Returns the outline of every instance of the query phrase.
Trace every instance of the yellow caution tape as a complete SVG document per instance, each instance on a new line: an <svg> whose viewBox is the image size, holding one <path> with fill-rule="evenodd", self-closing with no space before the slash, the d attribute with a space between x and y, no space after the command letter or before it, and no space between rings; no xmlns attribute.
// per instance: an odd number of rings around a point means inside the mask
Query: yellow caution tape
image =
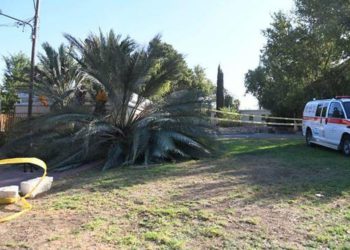
<svg viewBox="0 0 350 250"><path fill-rule="evenodd" d="M41 160L37 158L9 158L11 159L6 159L0 160L0 165L15 164L23 164L28 163L36 165L42 168L43 168L44 172L42 176L38 182L29 193L22 197L12 198L0 198L0 204L11 204L13 203L20 204L21 209L22 210L11 215L1 218L0 219L0 223L8 221L16 218L28 211L31 210L32 206L31 204L27 202L26 198L28 198L36 189L44 179L47 173L47 167L44 161Z"/></svg>
<svg viewBox="0 0 350 250"><path fill-rule="evenodd" d="M211 118L211 120L219 121L223 121L239 123L255 124L260 125L264 125L281 126L302 126L302 124L300 123L285 123L269 122L265 122L251 121L247 121L234 119L216 118Z"/></svg>
<svg viewBox="0 0 350 250"><path fill-rule="evenodd" d="M278 117L267 115L262 115L246 114L234 112L223 111L217 110L208 110L211 112L219 113L223 114L236 115L242 117L240 116L251 117L259 117L265 119L283 120L300 121L304 120L301 118L294 118Z"/></svg>

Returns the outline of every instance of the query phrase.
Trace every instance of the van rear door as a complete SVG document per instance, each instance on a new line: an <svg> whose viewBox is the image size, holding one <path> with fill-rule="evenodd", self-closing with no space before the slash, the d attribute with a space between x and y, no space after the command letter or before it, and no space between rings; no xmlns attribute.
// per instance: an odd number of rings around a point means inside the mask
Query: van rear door
<svg viewBox="0 0 350 250"><path fill-rule="evenodd" d="M325 131L325 141L330 144L335 145L339 145L342 135L342 134L346 125L343 124L343 120L345 119L345 114L342 106L340 102L334 101L329 105L328 115L325 121L324 127Z"/></svg>
<svg viewBox="0 0 350 250"><path fill-rule="evenodd" d="M323 130L323 126L321 116L323 106L323 102L320 102L319 104L318 102L315 113L315 117L313 118L312 125L312 129L313 137L318 141L322 140Z"/></svg>
<svg viewBox="0 0 350 250"><path fill-rule="evenodd" d="M328 142L327 139L326 127L327 125L327 114L329 103L330 102L323 102L322 107L322 109L319 122L319 137L320 141L324 142Z"/></svg>

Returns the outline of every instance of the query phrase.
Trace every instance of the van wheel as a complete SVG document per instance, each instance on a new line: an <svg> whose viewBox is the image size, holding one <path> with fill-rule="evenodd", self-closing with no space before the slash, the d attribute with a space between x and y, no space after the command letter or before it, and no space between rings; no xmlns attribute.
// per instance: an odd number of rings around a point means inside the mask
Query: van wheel
<svg viewBox="0 0 350 250"><path fill-rule="evenodd" d="M345 156L350 156L350 137L348 136L344 138L342 142L342 150Z"/></svg>
<svg viewBox="0 0 350 250"><path fill-rule="evenodd" d="M310 129L307 129L306 134L305 141L306 139L306 145L309 146L313 146L312 139L313 138L312 133Z"/></svg>

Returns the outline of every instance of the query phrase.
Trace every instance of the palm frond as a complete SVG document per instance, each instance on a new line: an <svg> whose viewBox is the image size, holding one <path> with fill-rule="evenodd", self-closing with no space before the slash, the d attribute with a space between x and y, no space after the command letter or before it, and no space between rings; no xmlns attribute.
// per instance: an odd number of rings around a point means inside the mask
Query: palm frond
<svg viewBox="0 0 350 250"><path fill-rule="evenodd" d="M107 159L103 167L103 171L113 167L119 166L123 163L124 159L123 154L123 150L119 144L114 144L116 145L111 146L108 152Z"/></svg>

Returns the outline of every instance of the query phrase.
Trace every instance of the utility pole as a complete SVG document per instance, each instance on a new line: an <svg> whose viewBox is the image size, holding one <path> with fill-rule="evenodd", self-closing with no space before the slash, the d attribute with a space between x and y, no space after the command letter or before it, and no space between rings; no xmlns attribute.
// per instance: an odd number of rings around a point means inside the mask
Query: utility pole
<svg viewBox="0 0 350 250"><path fill-rule="evenodd" d="M23 26L27 25L31 27L31 38L32 42L31 61L31 71L28 95L28 117L29 119L32 115L33 97L33 89L35 78L35 50L36 44L37 32L39 13L39 8L40 0L36 0L34 4L34 0L33 0L35 13L33 18L34 22L32 26L31 21L26 21L4 14L0 9L0 15L1 15L16 21L17 23L18 24Z"/></svg>
<svg viewBox="0 0 350 250"><path fill-rule="evenodd" d="M32 115L33 97L33 89L35 78L35 49L36 45L37 29L38 21L39 3L40 5L39 0L36 0L35 8L34 23L33 27L32 28L32 43L31 62L31 75L30 80L29 87L28 110L28 117L29 119Z"/></svg>

